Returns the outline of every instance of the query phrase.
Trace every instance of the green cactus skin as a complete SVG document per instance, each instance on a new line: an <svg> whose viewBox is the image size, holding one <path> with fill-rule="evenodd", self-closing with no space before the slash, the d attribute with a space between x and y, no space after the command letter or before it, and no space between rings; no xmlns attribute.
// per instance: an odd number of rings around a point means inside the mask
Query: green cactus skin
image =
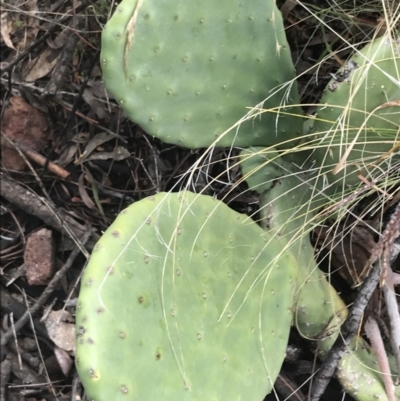
<svg viewBox="0 0 400 401"><path fill-rule="evenodd" d="M339 83L332 80L323 94L311 132L315 134L317 149L314 156L318 164L323 166L322 172L327 174L329 182L336 182L339 186L360 184L361 180L357 176L359 172L368 180L372 180L387 170L390 163L388 158L383 156L392 149L400 138L400 115L398 102L400 98L400 38L396 40L391 40L387 37L382 37L367 45L358 53L339 71L338 76L355 63L358 67L350 75L349 79ZM342 158L354 139L355 144L346 161L346 168L334 175L332 171ZM391 101L393 106L388 107Z"/></svg>
<svg viewBox="0 0 400 401"><path fill-rule="evenodd" d="M279 152L274 148L251 147L241 150L239 158L242 175L250 188L261 194L270 189L273 184L273 180L277 177L282 174L282 169L280 165L273 164L273 160L281 160ZM263 168L268 164L268 168Z"/></svg>
<svg viewBox="0 0 400 401"><path fill-rule="evenodd" d="M271 389L283 361L292 319L292 307L295 282L295 262L292 255L281 251L281 245L247 217L234 212L227 206L211 197L185 192L175 194L160 194L135 203L123 211L98 242L82 277L81 290L77 306L77 341L76 364L89 400L106 401L163 400L167 401L228 400L261 401Z"/></svg>
<svg viewBox="0 0 400 401"><path fill-rule="evenodd" d="M312 181L307 181L306 174L290 174L291 164L283 160L276 159L275 163L264 165L264 174L270 173L268 177L272 179L281 165L281 170L271 188L260 195L260 209L265 228L269 233L277 236L286 242L285 250L293 254L298 266L297 283L297 291L295 295L295 310L294 323L301 335L310 339L315 339L330 330L332 326L336 326L332 333L337 335L337 327L345 318L347 314L347 308L341 299L327 281L325 274L318 269L314 256L314 250L310 243L309 236L314 215L319 205L323 204L323 200L313 194L317 187ZM332 335L329 347L336 337Z"/></svg>
<svg viewBox="0 0 400 401"><path fill-rule="evenodd" d="M255 107L269 98L263 105L263 109L276 109L253 118L219 139L217 146L265 146L295 139L302 130L302 117L296 83L282 89L277 88L295 78L295 72L285 34L281 15L273 0L220 0L217 7L214 0L204 0L195 4L184 0L149 0L143 1L123 0L103 31L101 57L104 85L118 101L129 118L138 124L148 133L166 142L191 148L207 147L249 112L249 107ZM283 111L278 117L277 110Z"/></svg>
<svg viewBox="0 0 400 401"><path fill-rule="evenodd" d="M261 154L261 149L252 149L256 156L254 159L262 164L262 169L254 161L250 163L251 150L242 151L241 157L243 161L243 174L252 178L246 180L251 188L257 190L269 187L260 197L260 208L264 227L271 235L279 237L285 252L291 252L296 261L298 271L294 307L294 325L302 336L313 342L317 355L323 360L339 334L340 326L344 321L348 313L347 308L338 294L329 283L325 273L319 270L314 257L314 251L309 239L310 224L317 209L323 205L325 200L316 194L320 184L307 179L305 174L291 174L292 167L288 161L280 159L271 151ZM355 337L349 346L349 351L340 361L336 375L346 392L359 401L388 400L376 360L368 344L361 337ZM400 400L400 388L396 387L396 395ZM250 168L256 168L256 174L251 175Z"/></svg>
<svg viewBox="0 0 400 401"><path fill-rule="evenodd" d="M363 401L377 400L382 401L389 401L385 392L382 378L377 363L376 357L373 351L367 343L357 336L351 342L349 346L348 351L342 358L338 367L336 375L342 385L344 390L353 396L356 400ZM395 395L396 399L400 399L400 390L398 385L395 390Z"/></svg>

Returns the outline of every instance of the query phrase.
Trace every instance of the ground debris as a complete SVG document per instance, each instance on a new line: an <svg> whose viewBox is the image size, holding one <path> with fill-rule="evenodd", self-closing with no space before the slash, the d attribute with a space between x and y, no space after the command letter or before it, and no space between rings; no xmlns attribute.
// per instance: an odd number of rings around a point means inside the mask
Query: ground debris
<svg viewBox="0 0 400 401"><path fill-rule="evenodd" d="M16 145L36 151L40 151L45 145L47 141L47 129L48 125L47 120L44 114L31 106L20 96L15 96L10 99L10 106L4 112L2 124L2 131L8 139L15 141ZM15 148L3 136L1 139L1 151L2 163L7 169L18 170L22 170L26 167L26 163Z"/></svg>
<svg viewBox="0 0 400 401"><path fill-rule="evenodd" d="M29 285L46 285L51 278L54 272L54 251L55 251L52 231L46 228L43 228L33 233L28 237L24 254L24 261L26 268L26 275Z"/></svg>

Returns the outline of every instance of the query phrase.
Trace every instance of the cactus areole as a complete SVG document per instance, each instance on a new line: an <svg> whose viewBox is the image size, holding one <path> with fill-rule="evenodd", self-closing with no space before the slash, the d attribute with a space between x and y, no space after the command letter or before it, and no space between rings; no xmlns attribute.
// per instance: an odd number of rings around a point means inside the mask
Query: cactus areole
<svg viewBox="0 0 400 401"><path fill-rule="evenodd" d="M139 124L147 133L167 142L191 148L207 147L218 139L218 146L272 145L296 138L301 131L301 114L298 94L295 80L282 91L278 88L294 79L295 72L285 34L281 15L273 0L218 0L204 0L195 4L185 0L170 1L166 0L124 0L118 7L103 31L101 58L104 83L131 120ZM270 111L240 124L227 134L223 135L253 108L262 107Z"/></svg>

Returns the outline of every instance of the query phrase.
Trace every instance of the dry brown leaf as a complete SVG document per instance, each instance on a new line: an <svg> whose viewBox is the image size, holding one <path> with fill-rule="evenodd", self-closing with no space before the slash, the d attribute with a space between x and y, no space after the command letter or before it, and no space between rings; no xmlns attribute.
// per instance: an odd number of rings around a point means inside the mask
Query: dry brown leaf
<svg viewBox="0 0 400 401"><path fill-rule="evenodd" d="M79 161L80 162L84 161L96 148L105 143L111 140L116 138L116 136L111 134L107 132L101 132L93 137L88 143L86 146L81 158Z"/></svg>
<svg viewBox="0 0 400 401"><path fill-rule="evenodd" d="M54 352L58 363L62 371L65 376L69 376L68 375L73 365L73 362L68 352L56 346L54 348Z"/></svg>
<svg viewBox="0 0 400 401"><path fill-rule="evenodd" d="M88 132L79 132L81 133L76 134L72 137L71 141L78 144L87 144L90 138L90 133Z"/></svg>
<svg viewBox="0 0 400 401"><path fill-rule="evenodd" d="M10 37L12 23L10 22L8 13L1 10L0 18L1 30L1 35L7 47L12 48L10 49L16 50L14 46Z"/></svg>
<svg viewBox="0 0 400 401"><path fill-rule="evenodd" d="M297 1L295 0L286 0L281 7L280 10L282 14L283 19L286 20L288 17L290 13L296 6L297 5Z"/></svg>
<svg viewBox="0 0 400 401"><path fill-rule="evenodd" d="M48 38L47 43L51 49L59 49L63 47L67 42L71 36L71 30L67 28L66 28L53 40L49 39ZM71 21L68 26L71 26L75 22Z"/></svg>
<svg viewBox="0 0 400 401"><path fill-rule="evenodd" d="M86 190L84 183L85 174L83 173L82 173L79 178L78 183L79 193L82 200L85 205L90 209L95 209L96 206L90 197Z"/></svg>
<svg viewBox="0 0 400 401"><path fill-rule="evenodd" d="M1 21L2 22L1 26L2 30L7 28L13 45L16 52L12 52L6 62L7 64L12 61L17 55L31 45L36 38L39 31L39 24L38 20L35 16L38 10L37 0L14 0L10 2L3 3L5 8L7 7L7 11L12 11L7 18L7 27L5 22ZM21 9L21 12L16 11Z"/></svg>
<svg viewBox="0 0 400 401"><path fill-rule="evenodd" d="M90 106L92 110L96 115L99 119L104 119L109 120L110 116L110 114L107 109L104 103L96 97L93 93L91 88L87 88L89 89L85 89L83 94L83 98Z"/></svg>
<svg viewBox="0 0 400 401"><path fill-rule="evenodd" d="M101 78L101 76L97 77L99 78L90 79L88 82L87 86L91 91L94 96L100 99L107 99L107 93L105 88L104 83Z"/></svg>
<svg viewBox="0 0 400 401"><path fill-rule="evenodd" d="M25 10L29 12L28 24L30 27L35 26L36 26L36 20L35 16L38 10L37 1L38 0L22 0L21 3L22 4L24 5Z"/></svg>
<svg viewBox="0 0 400 401"><path fill-rule="evenodd" d="M69 144L62 152L56 162L59 166L64 167L66 166L73 161L78 150L79 146L78 144L74 143L73 144Z"/></svg>
<svg viewBox="0 0 400 401"><path fill-rule="evenodd" d="M30 61L24 66L23 71L23 76L27 82L33 82L45 76L50 73L53 69L57 62L58 57L64 46L68 41L71 36L71 29L65 28L54 40L48 39L47 42L48 47L40 54L34 59ZM69 24L71 27L74 22L73 20Z"/></svg>
<svg viewBox="0 0 400 401"><path fill-rule="evenodd" d="M120 161L125 159L129 157L130 156L130 152L125 148L121 146L116 146L112 152L97 152L92 154L84 160L87 160L85 161L98 160L103 160L112 159L116 161Z"/></svg>
<svg viewBox="0 0 400 401"><path fill-rule="evenodd" d="M37 57L26 64L23 69L23 76L26 82L34 82L50 73L56 64L58 56L61 50L48 47Z"/></svg>

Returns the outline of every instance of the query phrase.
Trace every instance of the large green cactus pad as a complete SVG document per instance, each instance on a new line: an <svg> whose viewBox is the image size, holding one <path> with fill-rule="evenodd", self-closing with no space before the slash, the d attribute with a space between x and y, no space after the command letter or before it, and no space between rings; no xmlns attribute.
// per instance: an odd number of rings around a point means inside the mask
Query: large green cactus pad
<svg viewBox="0 0 400 401"><path fill-rule="evenodd" d="M313 125L312 132L316 134L317 149L315 153L315 157L320 165L324 166L323 172L327 173L330 182L337 181L339 185L347 184L352 185L361 183L357 173L360 173L370 181L389 169L391 164L390 159L396 152L396 145L400 139L400 39L392 40L387 37L382 37L367 45L359 52L338 72L337 77L341 83L334 78L325 90L320 106L317 110L317 118ZM336 174L332 173L334 168L343 160L343 169L339 168ZM346 158L347 149L352 150Z"/></svg>
<svg viewBox="0 0 400 401"><path fill-rule="evenodd" d="M268 98L263 105L265 109L275 109L242 124L218 141L218 146L238 146L274 144L295 138L301 130L301 112L299 104L296 82L278 91L278 87L294 78L295 72L285 34L281 15L273 0L222 0L218 1L206 0L194 3L184 0L125 0L120 3L102 35L102 48L101 57L104 83L120 104L130 119L138 124L148 133L166 142L193 148L207 147L249 112L247 108L256 106Z"/></svg>
<svg viewBox="0 0 400 401"><path fill-rule="evenodd" d="M295 278L295 261L290 254L282 252L278 240L274 240L246 216L238 214L211 197L184 192L176 194L159 194L136 203L123 211L98 242L83 276L77 308L77 368L90 401L106 401L161 400L165 401L232 400L261 401L271 389L284 357L292 316L293 293Z"/></svg>

